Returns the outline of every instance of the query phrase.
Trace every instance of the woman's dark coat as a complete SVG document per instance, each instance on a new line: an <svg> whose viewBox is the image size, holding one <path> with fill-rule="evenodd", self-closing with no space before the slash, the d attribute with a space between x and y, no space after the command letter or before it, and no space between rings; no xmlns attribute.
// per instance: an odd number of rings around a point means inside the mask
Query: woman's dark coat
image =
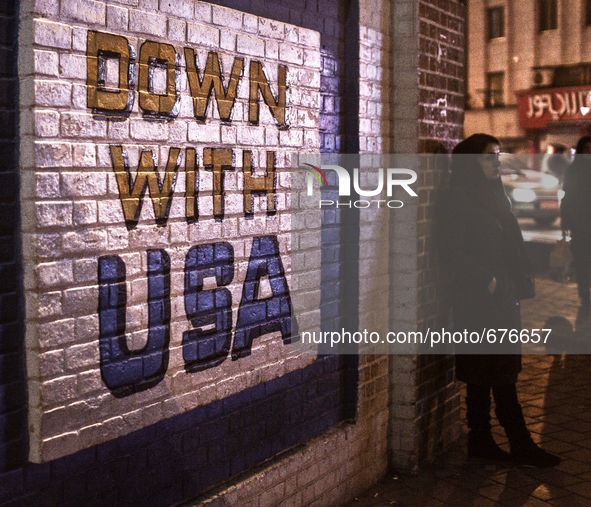
<svg viewBox="0 0 591 507"><path fill-rule="evenodd" d="M440 252L443 263L453 274L452 304L454 331L476 332L480 335L486 330L495 330L499 340L501 335L498 329L521 330L520 315L516 281L523 273L527 261L520 230L502 186L500 179L489 183L473 156L460 168L452 166L452 177L448 188L441 197L438 216ZM521 367L520 344L509 345L507 332L502 347L498 342L493 345L480 344L465 346L456 346L456 376L458 380L491 386L516 382ZM486 289L494 276L497 281L496 291L491 295ZM478 350L479 354L464 355L463 352ZM502 350L512 354L497 354Z"/></svg>

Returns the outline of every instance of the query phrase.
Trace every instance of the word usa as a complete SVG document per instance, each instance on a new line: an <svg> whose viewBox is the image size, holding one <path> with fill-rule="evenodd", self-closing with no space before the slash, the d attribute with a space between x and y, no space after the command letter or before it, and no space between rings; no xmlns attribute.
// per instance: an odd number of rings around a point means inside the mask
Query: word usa
<svg viewBox="0 0 591 507"><path fill-rule="evenodd" d="M254 237L245 279L232 344L232 294L226 287L234 280L234 249L227 241L198 245L189 249L185 260L184 277L184 296L185 312L194 329L182 333L182 351L186 372L190 373L214 367L225 361L230 352L233 360L250 355L253 340L268 333L280 331L285 344L290 343L292 334L291 299L279 251L277 236L270 235ZM168 367L169 355L171 308L170 256L163 249L147 250L148 270L148 341L141 350L129 350L126 337L126 309L127 305L126 266L122 258L115 255L100 257L98 265L99 297L98 309L99 323L100 370L103 381L115 397L122 397L154 387L163 379ZM262 278L268 279L272 295L264 299L259 296L259 287ZM217 288L204 290L204 279L215 277Z"/></svg>

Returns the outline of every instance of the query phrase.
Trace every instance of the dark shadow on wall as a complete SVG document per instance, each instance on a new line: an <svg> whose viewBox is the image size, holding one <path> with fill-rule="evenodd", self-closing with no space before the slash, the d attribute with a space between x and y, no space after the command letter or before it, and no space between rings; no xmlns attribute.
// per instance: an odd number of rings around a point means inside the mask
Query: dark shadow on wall
<svg viewBox="0 0 591 507"><path fill-rule="evenodd" d="M160 507L190 498L288 449L323 433L343 420L344 392L342 388L345 372L341 366L339 356L325 356L312 365L172 418L154 424L135 432L45 464L31 464L0 474L0 506L27 507L34 505L127 507L133 505Z"/></svg>
<svg viewBox="0 0 591 507"><path fill-rule="evenodd" d="M446 446L453 439L453 435L449 435L455 421L451 420L453 411L459 407L459 400L453 376L454 366L454 356L428 355L419 355L418 360L417 399L416 414L419 418L418 458L420 463L431 460L445 450Z"/></svg>
<svg viewBox="0 0 591 507"><path fill-rule="evenodd" d="M27 416L27 390L25 364L24 329L24 298L22 288L19 185L19 140L18 107L19 85L17 67L17 51L19 6L17 0L6 0L0 4L0 124L0 219L0 436L0 472L16 467L26 461L28 445Z"/></svg>
<svg viewBox="0 0 591 507"><path fill-rule="evenodd" d="M348 35L344 40L345 82L345 131L343 153L359 154L359 137L360 133L359 114L360 49L359 42L359 0L345 0L344 4L345 16L345 34L357 34L356 38ZM341 303L340 311L344 329L359 330L359 286L360 210L356 208L342 207L341 250L342 254L341 259L342 280L340 294ZM355 355L345 355L346 382L344 386L346 403L345 414L345 419L354 420L357 414L357 394L359 378L359 357ZM354 192L350 197L351 202L355 197Z"/></svg>

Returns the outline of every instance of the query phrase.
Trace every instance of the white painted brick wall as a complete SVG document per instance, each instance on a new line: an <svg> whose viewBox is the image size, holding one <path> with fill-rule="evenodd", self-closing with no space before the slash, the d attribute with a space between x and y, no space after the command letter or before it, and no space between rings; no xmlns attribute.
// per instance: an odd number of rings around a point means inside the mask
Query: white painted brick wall
<svg viewBox="0 0 591 507"><path fill-rule="evenodd" d="M34 77L21 76L21 128L23 132L21 167L23 186L22 197L27 315L27 354L30 389L31 460L47 461L124 434L303 367L313 361L313 356L292 357L276 333L254 341L252 355L237 361L226 360L220 367L193 374L185 374L181 343L182 332L191 328L184 312L184 261L189 246L228 239L235 248L236 274L232 286L234 323L252 241L254 235L277 234L286 271L291 267L288 253L289 229L279 226L289 220L284 185L278 187L278 216L266 217L264 198L255 198L255 218L246 221L243 213L242 150L276 151L278 182L289 169L284 153L319 150L319 34L310 31L198 1L159 2L64 0L59 4L37 1L32 13L23 13L21 36L23 72ZM157 387L122 399L114 398L99 377L97 260L100 255L117 254L126 262L128 289L127 330L129 343L139 347L146 336L147 318L146 248L163 248L171 255L172 311L170 359L167 375ZM181 60L181 110L174 122L144 120L136 93L130 118L118 121L93 116L87 107L86 44L88 29L125 36L139 57L140 45L146 40L172 44ZM183 150L167 227L156 226L151 200L146 192L138 227L126 230L108 146L121 144L129 156L130 169L135 173L142 149L152 149L162 173L171 145ZM220 123L215 100L211 97L206 124L196 122L186 76L184 46L195 49L202 73L208 51L215 50L221 55L226 84L235 55L246 59L231 124ZM248 65L252 58L262 61L275 94L278 64L287 62L289 130L280 132L264 101L259 100L260 122L256 127L248 124ZM233 149L236 169L226 177L225 221L221 223L212 220L211 174L203 171L203 148ZM196 147L201 173L200 221L189 225L185 219L185 148ZM292 97L308 97L295 107ZM256 368L258 376L248 374Z"/></svg>
<svg viewBox="0 0 591 507"><path fill-rule="evenodd" d="M70 49L72 40L72 29L69 25L59 23L45 19L35 19L33 25L33 42L37 45L52 49Z"/></svg>

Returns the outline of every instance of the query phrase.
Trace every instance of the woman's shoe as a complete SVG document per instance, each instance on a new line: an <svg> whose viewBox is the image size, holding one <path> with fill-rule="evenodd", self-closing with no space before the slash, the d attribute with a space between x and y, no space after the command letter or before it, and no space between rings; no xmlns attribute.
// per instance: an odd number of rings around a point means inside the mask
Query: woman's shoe
<svg viewBox="0 0 591 507"><path fill-rule="evenodd" d="M545 451L539 447L532 439L523 416L522 408L518 401L515 384L511 384L506 386L501 386L493 390L495 398L496 407L495 411L499 422L503 427L509 441L511 459L514 463L538 467L552 467L556 466L561 462L561 458Z"/></svg>
<svg viewBox="0 0 591 507"><path fill-rule="evenodd" d="M477 432L471 430L468 434L468 457L473 458L484 459L497 462L508 462L512 460L511 455L498 447L490 431Z"/></svg>
<svg viewBox="0 0 591 507"><path fill-rule="evenodd" d="M510 455L511 459L514 463L542 468L549 467L553 467L559 465L561 461L560 457L547 452L540 448L531 438L528 434L527 438L524 436L518 439L510 439Z"/></svg>

